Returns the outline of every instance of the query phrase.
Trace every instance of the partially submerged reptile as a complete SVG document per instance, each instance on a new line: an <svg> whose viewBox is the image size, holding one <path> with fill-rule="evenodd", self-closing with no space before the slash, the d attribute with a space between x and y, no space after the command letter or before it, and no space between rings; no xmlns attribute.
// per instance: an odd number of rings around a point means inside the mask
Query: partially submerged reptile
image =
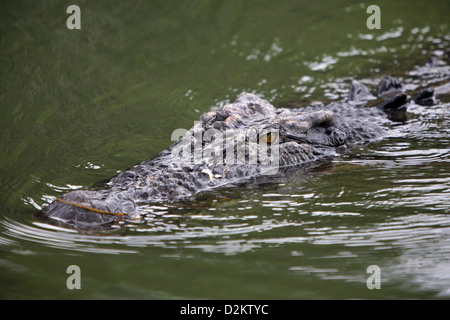
<svg viewBox="0 0 450 320"><path fill-rule="evenodd" d="M253 94L241 93L233 103L225 105L218 110L203 114L193 128L184 133L184 137L171 145L168 150L160 152L155 158L136 165L112 178L103 190L79 190L68 192L43 209L42 214L78 228L87 229L109 226L124 216L131 216L137 212L140 204L171 202L187 199L199 192L225 186L231 186L248 181L263 183L288 175L291 170L307 164L332 158L355 145L365 144L382 138L387 129L384 124L389 121L405 122L408 99L400 80L387 76L381 83L378 94L383 101L374 107L366 107L368 101L376 99L365 85L357 81L352 82L348 99L344 102L327 104L315 103L306 107L292 109L276 108L266 101ZM420 92L413 100L419 104L429 104L434 102L434 89L427 89ZM427 71L435 66L433 60Z"/></svg>

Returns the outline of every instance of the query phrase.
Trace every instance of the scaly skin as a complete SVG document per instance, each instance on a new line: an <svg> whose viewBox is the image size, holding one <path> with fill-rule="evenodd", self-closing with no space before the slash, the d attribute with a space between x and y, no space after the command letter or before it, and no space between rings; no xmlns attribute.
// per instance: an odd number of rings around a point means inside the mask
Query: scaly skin
<svg viewBox="0 0 450 320"><path fill-rule="evenodd" d="M374 100L368 88L355 80L352 84L348 101L341 103L333 103L326 105L318 103L303 108L291 109L273 107L269 102L249 93L241 93L235 102L224 106L220 110L203 114L199 122L185 134L185 138L173 143L168 150L163 151L151 160L144 161L111 179L104 190L96 191L79 190L70 192L43 209L43 213L47 216L78 228L89 229L110 225L122 217L106 213L124 213L132 215L138 211L140 204L171 202L187 199L199 192L225 186L230 186L249 181L257 181L263 183L287 175L289 171L305 165L337 156L342 151L359 144L364 144L380 139L385 133L384 123L388 121L384 111L399 113L402 122L406 114L406 95L401 92L401 85L398 80L388 77L382 81L379 95L390 96L380 107L364 108L368 100ZM269 156L275 155L272 162L254 156L264 144L268 148L275 147L270 151ZM211 132L219 135L214 139L204 137ZM181 161L177 155L183 155L185 159L188 153L188 158ZM267 135L267 131L272 131L271 135Z"/></svg>

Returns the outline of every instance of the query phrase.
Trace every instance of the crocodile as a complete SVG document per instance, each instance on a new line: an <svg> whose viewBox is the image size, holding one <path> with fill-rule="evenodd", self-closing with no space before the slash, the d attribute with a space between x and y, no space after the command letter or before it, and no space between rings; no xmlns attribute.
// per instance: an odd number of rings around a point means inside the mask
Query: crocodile
<svg viewBox="0 0 450 320"><path fill-rule="evenodd" d="M139 214L140 207L147 204L182 201L188 199L201 192L223 187L239 186L244 183L265 183L287 177L298 168L322 161L328 161L352 148L381 139L387 132L386 122L406 122L407 116L408 97L399 79L387 77L382 80L377 97L373 96L368 87L355 80L351 83L348 98L342 102L322 103L318 102L299 108L276 107L254 94L242 92L234 102L224 105L220 109L203 114L190 130L175 130L173 136L180 139L152 159L144 161L113 177L99 190L77 190L71 191L56 199L42 210L43 215L80 229L107 228L120 220ZM429 104L434 98L434 92L426 88L414 98L416 103ZM368 107L376 99L383 102Z"/></svg>

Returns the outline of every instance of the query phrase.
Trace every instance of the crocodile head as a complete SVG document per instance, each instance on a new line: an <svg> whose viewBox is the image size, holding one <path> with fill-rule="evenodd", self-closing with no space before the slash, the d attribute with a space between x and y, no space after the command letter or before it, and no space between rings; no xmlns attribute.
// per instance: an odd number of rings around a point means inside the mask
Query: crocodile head
<svg viewBox="0 0 450 320"><path fill-rule="evenodd" d="M321 157L335 155L336 147L344 147L350 144L367 142L379 135L382 131L379 126L371 122L371 117L380 115L377 111L367 114L363 108L359 108L351 103L325 105L319 104L300 109L275 108L267 101L249 93L241 93L234 103L228 104L216 111L208 112L201 116L200 121L169 149L172 156L172 161L177 161L181 165L209 165L209 170L213 166L227 166L231 170L238 168L248 168L253 174L259 169L272 168L266 174L274 174L280 166L298 165L316 160ZM358 95L361 91L367 98L366 91L358 90ZM354 93L360 105L362 100ZM363 86L355 82L352 87L356 85Z"/></svg>
<svg viewBox="0 0 450 320"><path fill-rule="evenodd" d="M365 108L361 107L370 96L361 84L353 82L349 102L325 104L318 103L302 108L293 109L283 108L276 108L267 101L249 93L240 93L235 102L223 106L218 110L203 114L190 130L184 130L181 138L152 160L145 161L121 173L109 181L105 190L97 191L88 191L80 190L69 192L42 210L45 215L83 229L108 225L122 218L121 214L133 214L137 209L139 203L149 203L180 200L209 189L236 184L254 177L268 176L268 181L275 175L282 175L284 171L279 168L295 168L300 165L332 157L339 151L353 144L366 143L381 136L384 131L378 123L385 118L379 108Z"/></svg>
<svg viewBox="0 0 450 320"><path fill-rule="evenodd" d="M104 191L76 190L65 194L60 198L58 198L48 206L43 209L43 214L49 217L73 226L79 229L92 229L107 228L118 220L135 211L135 201L125 193L112 193Z"/></svg>

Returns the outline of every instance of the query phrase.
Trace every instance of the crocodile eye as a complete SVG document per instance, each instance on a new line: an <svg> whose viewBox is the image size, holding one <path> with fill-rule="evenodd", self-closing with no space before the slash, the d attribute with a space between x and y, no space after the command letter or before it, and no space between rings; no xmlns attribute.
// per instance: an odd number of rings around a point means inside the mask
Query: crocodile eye
<svg viewBox="0 0 450 320"><path fill-rule="evenodd" d="M276 143L277 137L277 135L270 132L266 133L261 135L261 140L267 144Z"/></svg>
<svg viewBox="0 0 450 320"><path fill-rule="evenodd" d="M269 131L269 133L265 134L262 136L262 140L266 143L272 143L272 135Z"/></svg>

